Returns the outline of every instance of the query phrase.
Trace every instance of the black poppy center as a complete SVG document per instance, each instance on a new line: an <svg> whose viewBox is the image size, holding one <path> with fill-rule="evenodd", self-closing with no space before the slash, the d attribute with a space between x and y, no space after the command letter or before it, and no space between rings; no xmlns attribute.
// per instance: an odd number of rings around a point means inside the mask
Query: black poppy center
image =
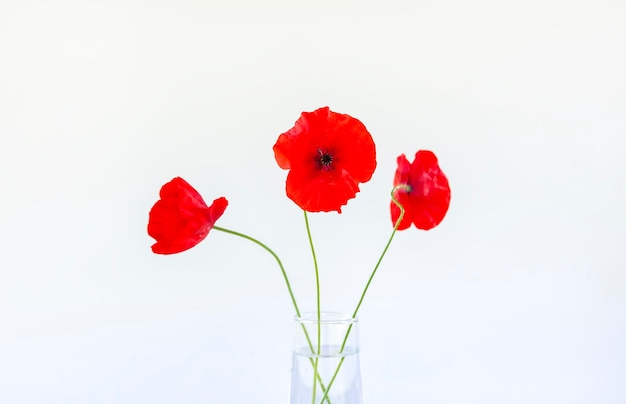
<svg viewBox="0 0 626 404"><path fill-rule="evenodd" d="M333 166L334 158L333 153L327 149L318 148L316 153L315 160L317 167L324 170L332 170Z"/></svg>

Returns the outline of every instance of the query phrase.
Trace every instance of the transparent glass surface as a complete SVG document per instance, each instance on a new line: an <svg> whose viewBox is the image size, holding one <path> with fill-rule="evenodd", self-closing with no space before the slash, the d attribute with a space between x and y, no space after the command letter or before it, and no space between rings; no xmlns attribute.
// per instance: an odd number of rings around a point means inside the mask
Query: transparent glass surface
<svg viewBox="0 0 626 404"><path fill-rule="evenodd" d="M292 375L289 404L316 404L320 403L337 404L362 404L362 392L357 329L357 321L346 314L338 313L322 313L318 336L317 313L308 313L300 317L296 318L292 368Z"/></svg>

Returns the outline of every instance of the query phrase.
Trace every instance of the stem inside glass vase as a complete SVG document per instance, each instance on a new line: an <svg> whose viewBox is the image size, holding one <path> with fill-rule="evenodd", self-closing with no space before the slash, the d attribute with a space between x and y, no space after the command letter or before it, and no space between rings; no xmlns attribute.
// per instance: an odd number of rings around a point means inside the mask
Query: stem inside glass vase
<svg viewBox="0 0 626 404"><path fill-rule="evenodd" d="M296 323L293 353L292 378L289 404L331 403L336 404L362 404L362 391L360 369L358 335L356 331L357 320L350 315L343 313L321 312L319 322L317 312L303 314L295 319ZM321 337L319 346L314 346L312 350L307 335L317 335L318 331ZM328 382L335 375L332 390L328 390ZM315 384L318 384L318 391L313 402ZM341 371L336 373L337 368L340 362L342 363ZM317 359L317 369L311 366Z"/></svg>

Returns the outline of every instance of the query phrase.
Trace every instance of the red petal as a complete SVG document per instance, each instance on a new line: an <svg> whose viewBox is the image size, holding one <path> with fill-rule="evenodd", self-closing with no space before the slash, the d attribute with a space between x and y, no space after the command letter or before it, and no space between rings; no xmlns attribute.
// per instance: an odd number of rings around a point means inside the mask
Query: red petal
<svg viewBox="0 0 626 404"><path fill-rule="evenodd" d="M359 120L344 114L335 114L329 120L329 125L334 133L329 130L335 137L334 142L337 149L337 158L339 163L343 169L349 172L351 177L356 181L364 183L370 180L376 168L376 152L374 142L370 134L365 127Z"/></svg>
<svg viewBox="0 0 626 404"><path fill-rule="evenodd" d="M412 216L412 221L418 229L428 230L437 226L443 219L448 210L451 194L447 178L438 165L437 157L430 151L418 151L415 156L415 160L411 166L411 184L414 190L411 192Z"/></svg>
<svg viewBox="0 0 626 404"><path fill-rule="evenodd" d="M215 222L223 213L228 203L225 198L217 198L209 208L198 192L182 178L177 177L163 186L160 193L161 199L155 203L149 214L148 234L157 241L152 247L153 252L161 254L172 254L181 252L193 247L203 240L213 227Z"/></svg>
<svg viewBox="0 0 626 404"><path fill-rule="evenodd" d="M284 169L290 169L290 164L289 159L287 156L291 155L291 151L293 148L296 138L290 131L280 135L276 143L273 148L275 154L275 158L279 166Z"/></svg>
<svg viewBox="0 0 626 404"><path fill-rule="evenodd" d="M275 154L275 158L279 166L284 169L291 169L291 161L300 161L306 158L306 152L315 146L315 136L323 135L326 131L325 128L320 127L320 120L325 120L330 112L327 106L312 112L303 112L292 128L288 131L280 135L276 143L273 148Z"/></svg>
<svg viewBox="0 0 626 404"><path fill-rule="evenodd" d="M218 219L222 216L226 209L228 205L228 200L224 197L220 197L215 199L209 208L209 221L211 228L213 228Z"/></svg>
<svg viewBox="0 0 626 404"><path fill-rule="evenodd" d="M287 176L286 187L287 196L291 199L304 210L310 212L323 212L336 211L341 212L341 206L346 205L348 200L354 198L359 190L358 183L350 177L348 173L344 171L339 178L333 180L334 175L326 175L311 171L292 169Z"/></svg>

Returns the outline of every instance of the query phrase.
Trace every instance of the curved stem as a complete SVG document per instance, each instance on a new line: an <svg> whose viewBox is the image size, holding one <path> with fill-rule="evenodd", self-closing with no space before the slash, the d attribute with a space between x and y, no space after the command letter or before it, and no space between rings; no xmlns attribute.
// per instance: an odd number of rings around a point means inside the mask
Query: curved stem
<svg viewBox="0 0 626 404"><path fill-rule="evenodd" d="M357 315L366 294L373 279L390 245L396 233L398 228L404 217L405 209L395 197L394 195L396 191L401 190L408 191L407 185L400 185L393 188L391 192L391 198L394 204L400 208L400 214L394 226L392 233L379 258L368 280L357 305L352 315L353 320ZM330 390L345 359L345 356L342 356L338 365L329 383L322 399L326 398L327 395ZM343 352L352 328L353 324L350 324L343 341L340 349L340 353Z"/></svg>
<svg viewBox="0 0 626 404"><path fill-rule="evenodd" d="M253 242L261 247L271 254L275 259L279 266L287 287L293 305L297 316L301 318L301 314L294 295L292 288L285 270L283 265L280 259L274 251L266 245L260 241L252 237L242 233L235 231L215 226L214 225L213 229L234 235L238 236Z"/></svg>
<svg viewBox="0 0 626 404"><path fill-rule="evenodd" d="M314 264L316 284L316 295L317 317L317 347L314 368L314 375L313 386L312 403L315 404L316 393L318 372L318 365L321 346L321 305L320 293L319 270L314 245L311 234L307 212L303 210L304 214L306 229ZM326 389L325 396L328 392Z"/></svg>

